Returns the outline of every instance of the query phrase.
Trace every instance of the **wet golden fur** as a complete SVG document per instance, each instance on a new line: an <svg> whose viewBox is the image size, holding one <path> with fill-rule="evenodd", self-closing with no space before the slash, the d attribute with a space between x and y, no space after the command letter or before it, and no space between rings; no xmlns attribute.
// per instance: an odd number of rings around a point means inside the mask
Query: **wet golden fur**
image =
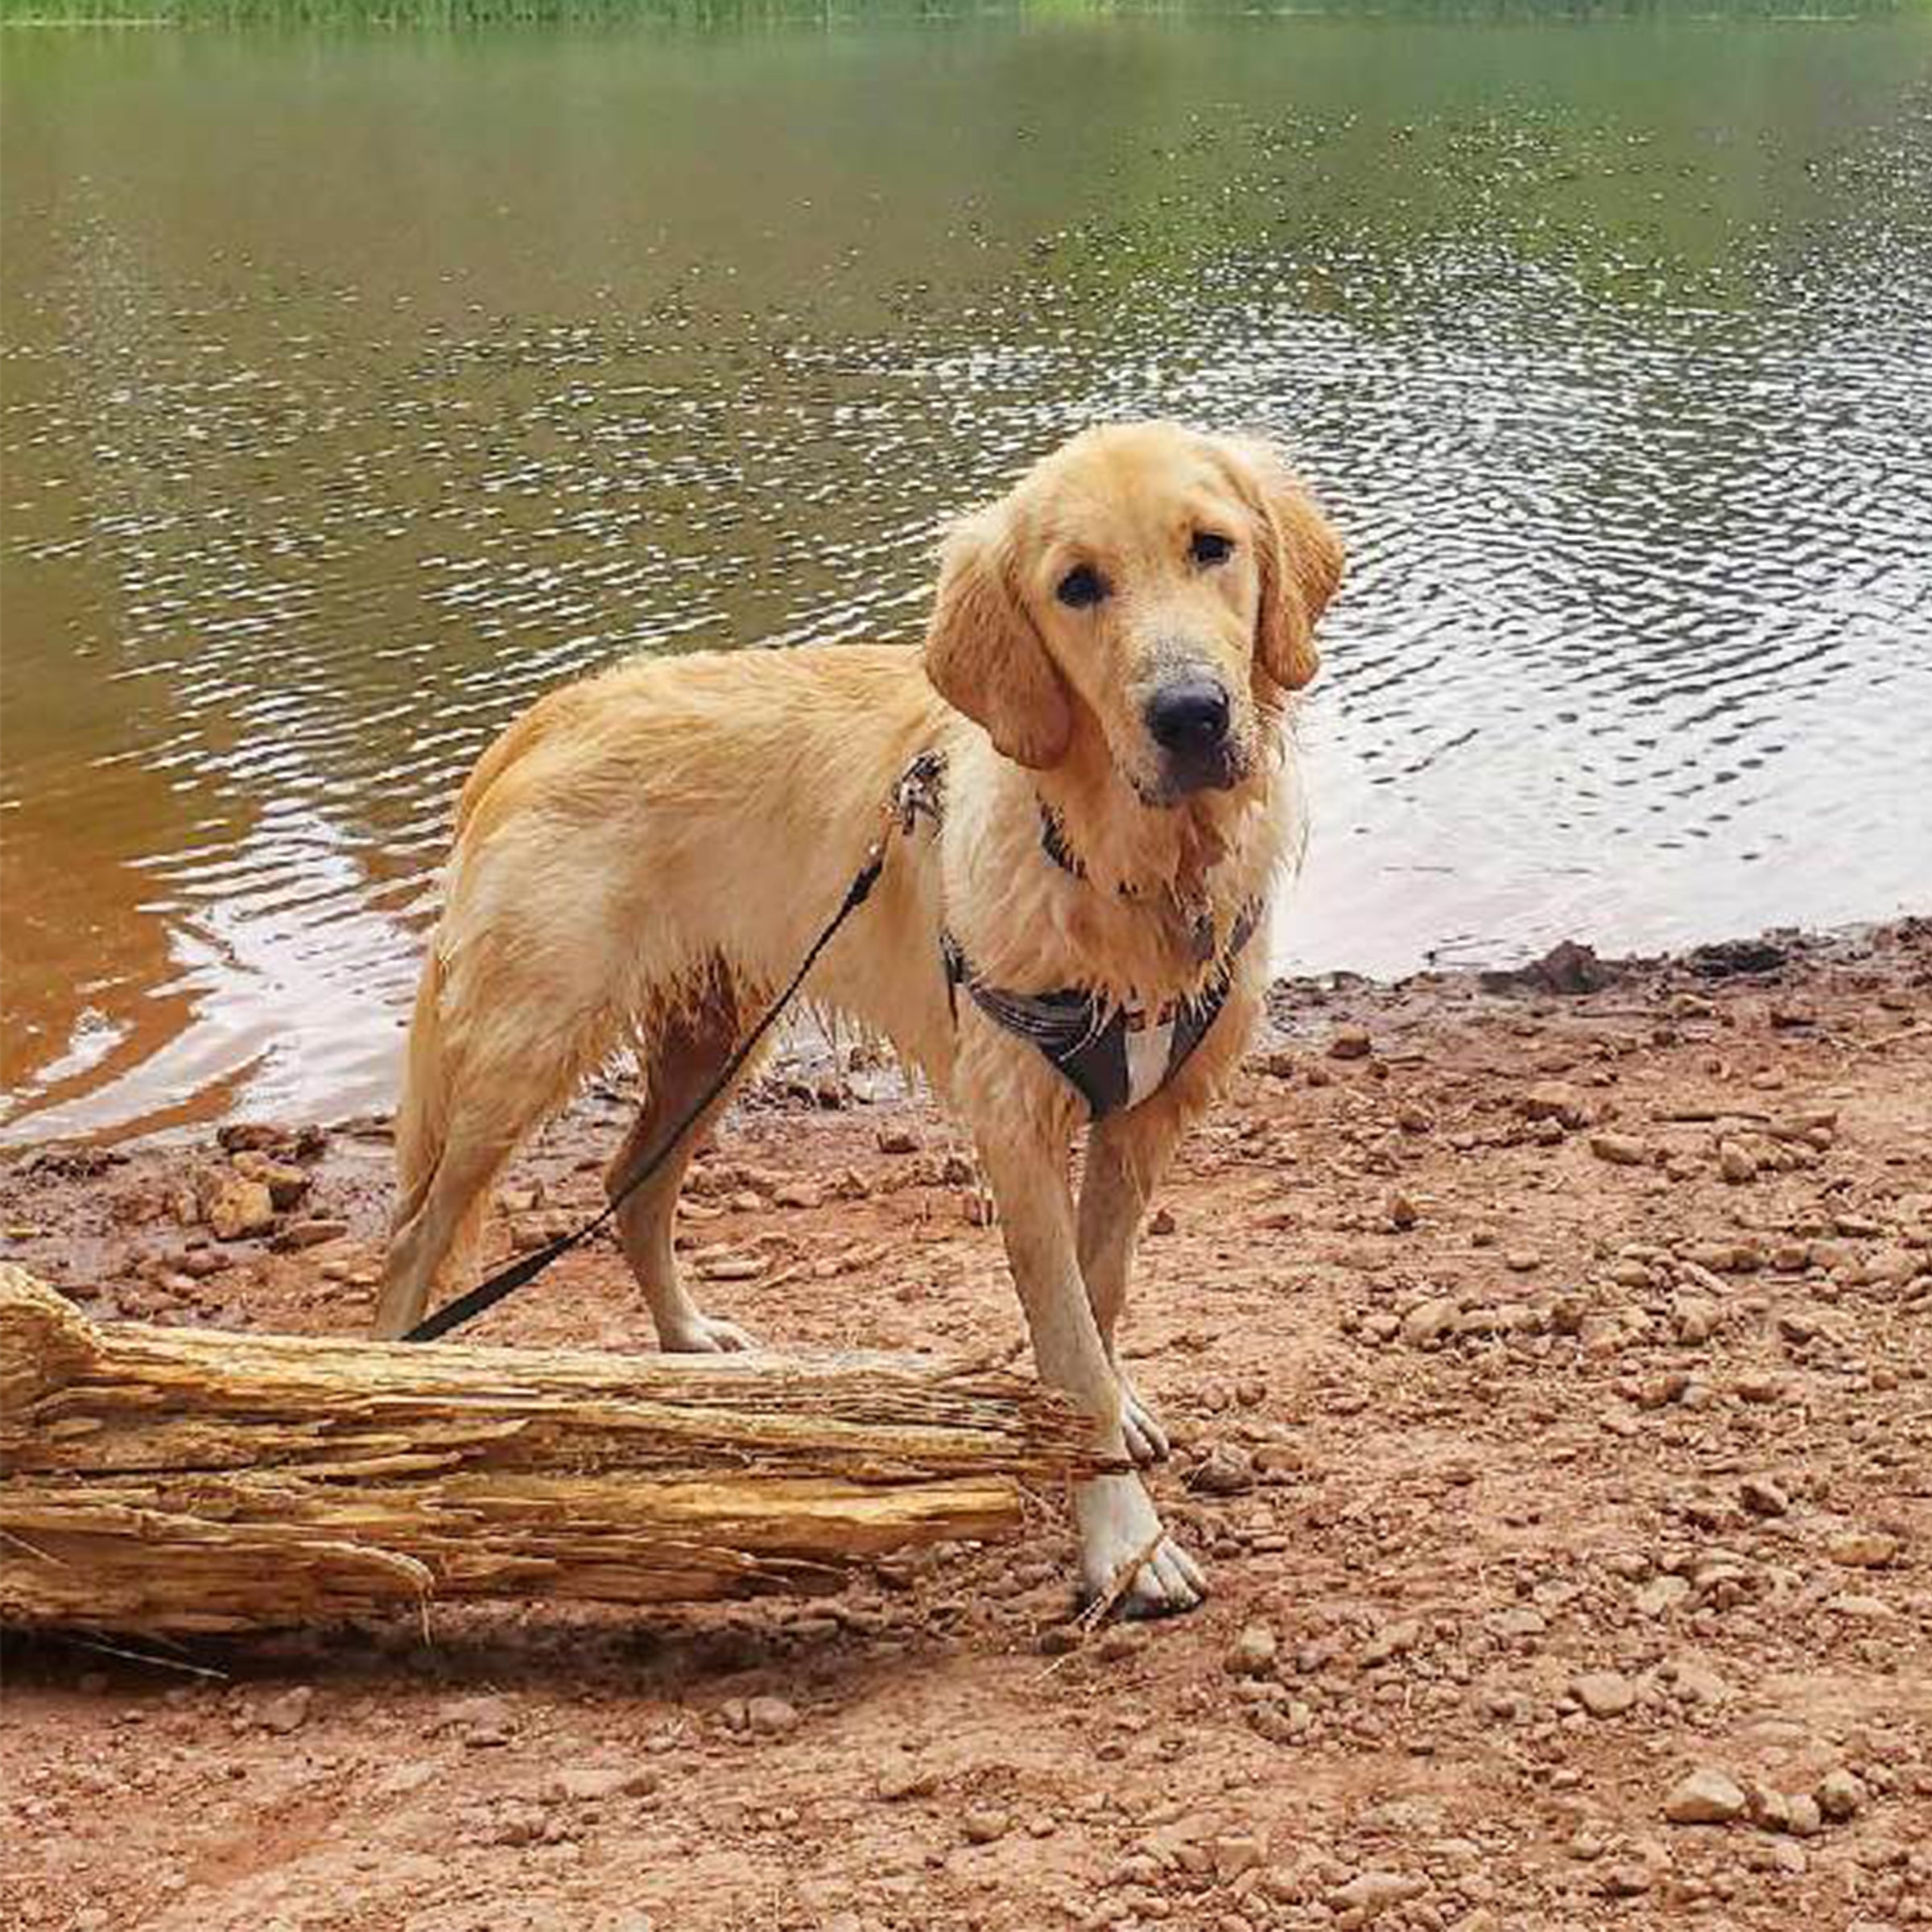
<svg viewBox="0 0 1932 1932"><path fill-rule="evenodd" d="M879 827L881 803L915 754L936 748L947 759L944 824L894 842L883 879L814 972L809 997L886 1038L950 1100L975 1136L1044 1375L1091 1406L1104 1443L1150 1459L1166 1441L1113 1360L1113 1335L1146 1202L1181 1132L1204 1106L1252 1028L1265 971L1260 943L1241 954L1229 1003L1194 1057L1154 1098L1094 1126L1077 1206L1064 1177L1085 1104L1042 1056L961 1001L956 1022L939 960L943 923L987 981L1022 992L1080 985L1119 1003L1156 1004L1200 984L1188 928L1204 906L1220 935L1298 852L1302 829L1286 709L1317 668L1312 628L1340 575L1341 550L1319 514L1267 448L1149 423L1089 431L1039 463L1001 502L964 520L948 540L925 648L849 646L640 660L552 693L510 727L479 762L463 791L445 902L417 998L397 1134L400 1187L378 1331L398 1335L420 1318L433 1288L466 1286L489 1186L518 1143L621 1043L635 1047L646 1097L609 1176L614 1192L698 1096L835 908ZM1130 1561L1129 1609L1185 1608L1201 1588L1193 1563L1166 1540L1137 1476L1090 1483L1077 1499L1087 1586L1100 1590ZM742 1348L749 1338L697 1310L679 1282L670 1232L687 1146L625 1203L619 1233L667 1348ZM1226 784L1178 793L1146 724L1148 696L1176 668L1218 678L1232 701ZM1039 804L1055 809L1088 876L1074 878L1041 852ZM1100 572L1113 592L1096 609L1068 609L1055 588L1080 564ZM1229 535L1233 554L1203 568L1188 547L1203 529Z"/></svg>

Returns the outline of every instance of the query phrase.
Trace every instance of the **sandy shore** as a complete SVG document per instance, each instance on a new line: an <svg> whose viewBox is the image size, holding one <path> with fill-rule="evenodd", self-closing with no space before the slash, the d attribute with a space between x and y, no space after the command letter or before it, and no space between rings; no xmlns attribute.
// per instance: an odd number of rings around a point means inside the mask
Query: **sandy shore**
<svg viewBox="0 0 1932 1932"><path fill-rule="evenodd" d="M1081 1640L1070 1629L1065 1536L887 1565L833 1599L658 1614L448 1611L431 1621L196 1648L161 1667L54 1640L10 1645L0 1810L10 1828L0 1906L21 1928L258 1932L680 1932L1060 1927L1530 1929L1666 1925L1900 1932L1932 1918L1932 927L1926 921L1606 968L1572 955L1533 982L1286 983L1233 1097L1187 1150L1142 1257L1128 1352L1180 1445L1154 1486L1170 1521L1212 1565L1213 1600L1191 1618ZM1018 1315L960 1136L887 1072L844 1061L767 1082L738 1109L696 1171L682 1236L709 1307L787 1343L982 1352L1020 1343ZM0 1166L0 1253L63 1286L97 1316L343 1333L366 1324L388 1183L382 1122L109 1150L52 1149ZM647 1348L650 1324L613 1249L597 1244L477 1325L476 1338ZM532 1243L591 1209L625 1104L597 1094L547 1134L500 1195L493 1251ZM262 1159L293 1168L270 1224L222 1241L199 1217Z"/></svg>

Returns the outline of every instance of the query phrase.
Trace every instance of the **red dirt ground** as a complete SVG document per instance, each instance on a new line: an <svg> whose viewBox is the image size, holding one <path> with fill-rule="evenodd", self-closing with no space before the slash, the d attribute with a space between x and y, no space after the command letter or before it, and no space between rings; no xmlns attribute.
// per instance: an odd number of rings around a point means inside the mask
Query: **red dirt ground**
<svg viewBox="0 0 1932 1932"><path fill-rule="evenodd" d="M1083 1633L1069 1624L1070 1545L1057 1522L1015 1547L944 1550L885 1564L834 1598L650 1613L506 1608L217 1645L147 1662L60 1637L9 1645L0 1915L23 1932L1038 1932L1063 1926L1489 1932L1676 1926L1900 1932L1932 1919L1932 924L1913 920L1874 933L1636 965L1592 993L1487 990L1473 977L1280 988L1275 1041L1185 1154L1141 1265L1127 1352L1180 1443L1156 1496L1212 1570L1210 1605L1172 1624ZM1021 1342L1018 1311L958 1137L893 1080L843 1057L837 1075L760 1089L700 1167L685 1237L717 1311L786 1343L979 1352ZM44 1151L0 1170L0 1249L103 1316L353 1333L369 1318L388 1150L376 1123L331 1133L294 1220L347 1227L299 1252L213 1241L180 1217L213 1143ZM647 1348L649 1322L612 1249L573 1257L477 1327L477 1339ZM622 1105L593 1097L548 1134L502 1195L502 1248L589 1208ZM1671 1823L1667 1800L1699 1771L1724 1823Z"/></svg>

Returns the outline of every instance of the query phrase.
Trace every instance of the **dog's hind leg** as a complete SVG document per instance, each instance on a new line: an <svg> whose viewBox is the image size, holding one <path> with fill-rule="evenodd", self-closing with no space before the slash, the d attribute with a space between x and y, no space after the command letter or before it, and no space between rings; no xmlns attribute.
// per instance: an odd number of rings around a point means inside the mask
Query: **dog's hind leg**
<svg viewBox="0 0 1932 1932"><path fill-rule="evenodd" d="M739 1039L737 1005L731 988L720 976L684 1006L667 1015L640 1040L639 1059L646 1091L636 1119L605 1173L606 1196L614 1198L666 1145L668 1136L722 1073ZM755 1347L753 1338L736 1324L705 1315L694 1302L680 1280L672 1241L675 1203L693 1153L749 1070L748 1066L710 1102L654 1174L624 1200L616 1216L620 1243L650 1307L661 1349L671 1352L731 1352Z"/></svg>
<svg viewBox="0 0 1932 1932"><path fill-rule="evenodd" d="M398 1198L393 1216L374 1333L380 1339L400 1338L420 1320L438 1286L448 1293L469 1286L493 1181L530 1132L565 1102L609 1041L609 1022L587 1009L575 1025L555 1025L564 989L554 979L542 977L530 954L500 953L488 972L471 976L490 985L493 1005L485 1006L469 987L451 993L440 958L432 950L412 1021L404 1096L396 1119Z"/></svg>

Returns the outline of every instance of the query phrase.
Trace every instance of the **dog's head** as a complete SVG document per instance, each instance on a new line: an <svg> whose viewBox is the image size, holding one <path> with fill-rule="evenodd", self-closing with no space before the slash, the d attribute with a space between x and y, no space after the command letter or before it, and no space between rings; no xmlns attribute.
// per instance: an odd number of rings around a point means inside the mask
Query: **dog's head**
<svg viewBox="0 0 1932 1932"><path fill-rule="evenodd" d="M1340 581L1343 547L1318 509L1265 444L1202 435L1167 423L1092 429L1041 461L1001 502L965 519L948 538L924 655L929 679L947 702L983 726L1003 754L1035 770L1060 763L1084 725L1097 729L1113 764L1146 803L1172 805L1191 792L1238 786L1253 770L1281 692L1306 686L1319 667L1312 629Z"/></svg>

